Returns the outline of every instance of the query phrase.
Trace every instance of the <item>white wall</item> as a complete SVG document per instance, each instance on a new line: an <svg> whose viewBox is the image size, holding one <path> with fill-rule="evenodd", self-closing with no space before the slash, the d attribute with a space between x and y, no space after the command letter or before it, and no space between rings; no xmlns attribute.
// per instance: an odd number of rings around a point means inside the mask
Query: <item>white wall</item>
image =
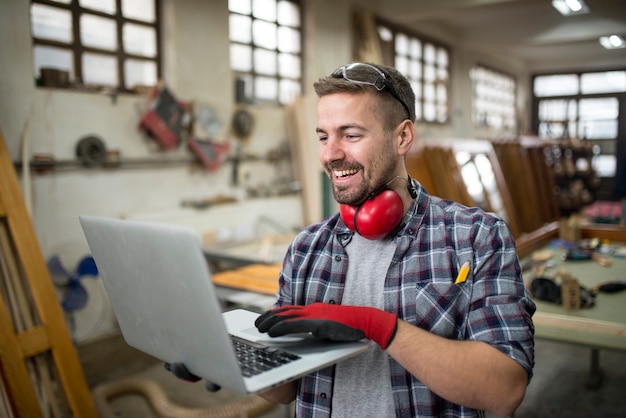
<svg viewBox="0 0 626 418"><path fill-rule="evenodd" d="M78 222L79 213L192 224L204 232L255 231L260 217L267 216L290 228L302 226L301 202L298 196L258 200L245 198L244 186L270 183L277 175L277 168L264 162L248 162L242 169L249 174L248 183L234 189L231 182L231 167L228 163L214 173L190 168L186 165L138 169L82 169L33 174L25 184L32 207L32 218L44 256L61 255L68 269L73 269L78 259L88 250ZM147 139L136 129L141 108L145 103L142 97L122 94L115 99L105 95L35 87L30 29L29 2L24 0L2 0L0 5L0 126L13 161L21 160L21 142L27 125L28 154L51 154L58 160L73 159L77 141L85 135L94 134L103 138L109 150L119 150L124 158L153 158L190 156L183 145L171 152L161 151L152 140ZM215 108L224 126L218 137L224 140L231 139L228 127L234 108L233 79L229 69L228 42L228 13L226 1L184 0L163 0L163 51L165 82L180 100L209 103ZM352 11L358 7L371 7L367 0L305 0L305 93L312 94L312 82L352 59ZM483 137L493 133L475 131L471 122L471 90L468 76L471 65L480 62L519 76L520 88L524 88L524 69L507 60L476 54L469 49L453 51L452 59L451 124L441 127L420 125L417 130L425 141L446 137ZM251 107L256 120L254 135L245 146L246 152L261 155L287 140L285 114L282 108L275 106ZM238 196L239 203L200 211L180 208L180 201L197 198L209 198L220 194ZM319 170L316 154L317 140L312 128L310 137L299 138L311 155L309 170ZM452 45L463 45L459 37L434 27L424 29L425 33ZM309 105L308 124L314 127L314 105ZM526 106L527 96L520 94L520 106ZM95 326L93 320L83 318L87 323L83 329Z"/></svg>

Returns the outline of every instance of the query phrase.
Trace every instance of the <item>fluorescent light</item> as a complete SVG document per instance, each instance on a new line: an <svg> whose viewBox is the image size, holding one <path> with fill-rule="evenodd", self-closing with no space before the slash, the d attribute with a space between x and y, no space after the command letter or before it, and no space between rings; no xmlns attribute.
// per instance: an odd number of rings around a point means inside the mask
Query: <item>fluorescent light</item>
<svg viewBox="0 0 626 418"><path fill-rule="evenodd" d="M602 46L607 49L617 49L626 47L626 42L621 36L617 35L611 35L609 36L603 36L599 38L599 41Z"/></svg>
<svg viewBox="0 0 626 418"><path fill-rule="evenodd" d="M588 13L590 10L583 0L552 0L552 4L555 9L559 11L562 15L567 16L582 14Z"/></svg>

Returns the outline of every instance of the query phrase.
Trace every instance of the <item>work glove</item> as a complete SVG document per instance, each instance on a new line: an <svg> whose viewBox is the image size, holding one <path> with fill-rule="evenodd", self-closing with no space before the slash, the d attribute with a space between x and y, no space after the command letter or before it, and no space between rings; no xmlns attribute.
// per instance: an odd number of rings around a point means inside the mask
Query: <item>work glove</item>
<svg viewBox="0 0 626 418"><path fill-rule="evenodd" d="M187 368L183 363L171 363L165 362L164 367L167 371L171 372L177 378L185 381L193 383L197 382L202 379L198 376L190 372ZM212 392L216 392L222 388L218 385L208 381L205 381L205 386L206 390Z"/></svg>
<svg viewBox="0 0 626 418"><path fill-rule="evenodd" d="M336 341L357 341L365 338L375 341L381 348L386 349L394 338L397 328L397 315L369 307L334 305L336 304L314 303L306 306L297 306L289 305L277 308L266 312L257 318L255 325L260 332L267 332L270 336L275 337L295 333L311 333L314 337Z"/></svg>

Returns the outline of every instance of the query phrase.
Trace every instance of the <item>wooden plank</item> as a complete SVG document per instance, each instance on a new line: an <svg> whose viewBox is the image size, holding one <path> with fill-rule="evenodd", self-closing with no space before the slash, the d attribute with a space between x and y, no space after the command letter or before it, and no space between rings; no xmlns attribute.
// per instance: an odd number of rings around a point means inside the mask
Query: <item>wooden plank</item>
<svg viewBox="0 0 626 418"><path fill-rule="evenodd" d="M97 415L92 398L68 329L31 221L27 211L9 153L6 148L2 134L0 132L0 197L6 218L6 223L15 251L20 269L18 269L30 291L38 317L45 326L45 331L48 335L51 355L64 393L74 417L93 417ZM14 358L18 349L14 348L10 352L11 357L2 359L3 380L17 379L22 385L26 378L20 375L24 370L7 365L12 362L19 363L24 361L23 354ZM24 339L31 348L42 342L36 338L38 331L33 334L27 334ZM11 396L18 396L19 403L32 403L31 397L23 398L21 393L29 392L29 387L23 387L20 393L11 393ZM40 365L42 356L34 357L35 363Z"/></svg>
<svg viewBox="0 0 626 418"><path fill-rule="evenodd" d="M538 312L533 316L533 320L536 325L578 331L594 333L622 337L626 337L626 324L608 321L604 321L556 314Z"/></svg>
<svg viewBox="0 0 626 418"><path fill-rule="evenodd" d="M626 227L622 226L614 225L591 224L587 225L583 225L581 228L581 238L594 238L607 239L613 241L626 242Z"/></svg>
<svg viewBox="0 0 626 418"><path fill-rule="evenodd" d="M17 335L17 342L24 357L32 357L48 350L51 346L47 331L43 326L33 328Z"/></svg>
<svg viewBox="0 0 626 418"><path fill-rule="evenodd" d="M433 179L425 159L425 151L422 146L415 151L407 154L405 162L408 174L415 179L425 188L428 193L435 195L436 190Z"/></svg>
<svg viewBox="0 0 626 418"><path fill-rule="evenodd" d="M24 360L22 351L8 310L4 303L0 303L0 351L0 371L3 384L8 396L11 408L18 417L38 417L42 415L38 400Z"/></svg>
<svg viewBox="0 0 626 418"><path fill-rule="evenodd" d="M278 290L278 280L281 263L268 265L264 264L257 264L213 274L212 277L213 282L217 285L255 292L268 295L275 295Z"/></svg>

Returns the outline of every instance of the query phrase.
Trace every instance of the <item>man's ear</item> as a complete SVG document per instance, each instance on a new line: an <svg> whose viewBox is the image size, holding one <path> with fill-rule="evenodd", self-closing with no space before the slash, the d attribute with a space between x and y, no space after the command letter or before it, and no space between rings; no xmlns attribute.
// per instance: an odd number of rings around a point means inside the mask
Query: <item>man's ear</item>
<svg viewBox="0 0 626 418"><path fill-rule="evenodd" d="M398 139L398 151L400 155L405 155L409 151L413 144L416 135L415 131L415 127L414 123L407 119L402 122L399 128L400 129Z"/></svg>

